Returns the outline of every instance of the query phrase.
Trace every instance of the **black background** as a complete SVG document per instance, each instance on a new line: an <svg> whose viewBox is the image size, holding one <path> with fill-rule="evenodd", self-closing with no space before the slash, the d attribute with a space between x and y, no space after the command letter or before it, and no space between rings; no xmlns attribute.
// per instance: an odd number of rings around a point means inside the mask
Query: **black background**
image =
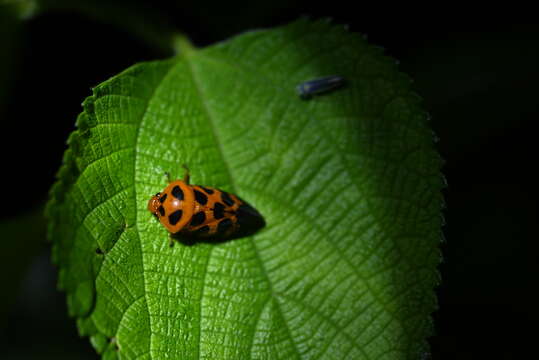
<svg viewBox="0 0 539 360"><path fill-rule="evenodd" d="M305 1L276 2L264 5L241 1L211 4L188 1L179 5L162 3L156 11L167 15L170 23L191 38L196 46L206 46L248 29L282 25L304 15L333 18L335 23L350 24L350 30L366 34L370 43L383 46L387 54L400 60L400 69L415 79L415 87L432 116L432 126L440 139L437 147L447 163L443 170L449 185L444 194L447 202L445 236L447 241L441 246L444 260L440 268L442 283L437 290L440 310L433 314L435 333L430 340L433 359L517 358L532 350L536 331L532 330L539 320L537 289L537 243L536 160L533 154L537 139L539 64L539 25L518 25L490 19L480 12L475 13L390 8L385 6L352 8L337 2L317 4ZM87 339L78 338L75 322L67 317L64 294L55 291L56 273L49 260L50 249L41 236L44 225L37 219L35 229L19 229L14 219L32 209L40 211L61 161L67 137L72 130L83 99L91 93L89 89L135 63L169 56L116 26L104 23L75 11L47 12L25 23L9 55L15 58L4 109L0 109L2 132L1 152L3 160L4 202L1 212L3 223L13 224L2 236L2 241L32 242L36 232L40 233L38 251L21 249L29 256L20 263L28 266L21 275L6 273L2 275L7 313L0 320L2 353L9 359L97 359Z"/></svg>

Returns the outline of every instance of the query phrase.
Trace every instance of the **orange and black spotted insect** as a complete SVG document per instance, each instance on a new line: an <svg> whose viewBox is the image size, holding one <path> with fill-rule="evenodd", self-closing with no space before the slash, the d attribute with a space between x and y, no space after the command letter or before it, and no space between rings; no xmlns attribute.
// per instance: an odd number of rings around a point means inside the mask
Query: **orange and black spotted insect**
<svg viewBox="0 0 539 360"><path fill-rule="evenodd" d="M189 184L189 173L186 167L186 172L183 180L171 181L164 190L154 195L148 202L148 209L170 233L199 238L204 237L228 238L250 234L265 225L264 219L257 210L237 196L215 188Z"/></svg>

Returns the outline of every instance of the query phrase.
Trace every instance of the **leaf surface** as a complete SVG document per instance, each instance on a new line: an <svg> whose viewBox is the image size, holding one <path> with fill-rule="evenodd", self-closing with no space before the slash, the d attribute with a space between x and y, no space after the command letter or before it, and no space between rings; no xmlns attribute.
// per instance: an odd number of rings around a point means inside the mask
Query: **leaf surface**
<svg viewBox="0 0 539 360"><path fill-rule="evenodd" d="M60 287L66 291L71 315L77 318L79 329L105 358L138 359L415 359L428 349L425 340L430 333L430 314L436 307L433 289L438 280L442 176L426 115L406 76L398 72L394 61L359 36L329 23L302 20L280 28L246 33L202 50L180 45L184 51L172 59L138 64L96 87L85 103L73 134L48 207L54 260L60 267ZM262 213L268 225L254 236L221 243L168 246L168 233L145 208L150 197L166 186L165 171L175 178L183 177L182 163L191 167L191 183L221 188L241 196ZM303 101L294 91L302 81L334 74L346 77L347 87Z"/></svg>

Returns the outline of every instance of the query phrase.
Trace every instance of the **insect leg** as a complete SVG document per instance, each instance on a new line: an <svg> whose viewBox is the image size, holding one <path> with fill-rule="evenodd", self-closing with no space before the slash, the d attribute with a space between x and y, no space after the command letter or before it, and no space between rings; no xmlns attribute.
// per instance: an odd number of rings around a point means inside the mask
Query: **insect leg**
<svg viewBox="0 0 539 360"><path fill-rule="evenodd" d="M190 175L189 169L186 164L182 164L182 166L184 169L185 170L184 177L183 181L187 184L189 185Z"/></svg>

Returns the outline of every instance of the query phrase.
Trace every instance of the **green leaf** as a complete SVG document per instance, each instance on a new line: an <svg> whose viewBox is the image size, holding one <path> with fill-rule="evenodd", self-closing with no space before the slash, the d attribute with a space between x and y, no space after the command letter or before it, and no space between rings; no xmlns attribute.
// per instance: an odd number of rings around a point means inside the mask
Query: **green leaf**
<svg viewBox="0 0 539 360"><path fill-rule="evenodd" d="M374 359L417 358L427 350L426 338L431 332L430 314L437 306L432 288L438 283L441 189L444 185L426 113L420 108L420 99L412 92L409 78L398 72L394 61L359 36L329 23L302 20L281 28L246 33L202 50L191 48L182 38L178 43L180 54L172 59L138 64L96 87L85 103L73 134L49 202L50 236L54 242L54 260L60 268L60 287L67 292L70 315L77 317L79 329L105 358L140 359ZM170 249L168 233L145 208L151 196L166 186L165 172L181 179L184 162L191 168L191 183L221 188L241 196L262 213L268 225L253 236L217 244L201 242L188 246L178 243ZM297 83L333 73L346 77L347 87L303 101L294 93Z"/></svg>

